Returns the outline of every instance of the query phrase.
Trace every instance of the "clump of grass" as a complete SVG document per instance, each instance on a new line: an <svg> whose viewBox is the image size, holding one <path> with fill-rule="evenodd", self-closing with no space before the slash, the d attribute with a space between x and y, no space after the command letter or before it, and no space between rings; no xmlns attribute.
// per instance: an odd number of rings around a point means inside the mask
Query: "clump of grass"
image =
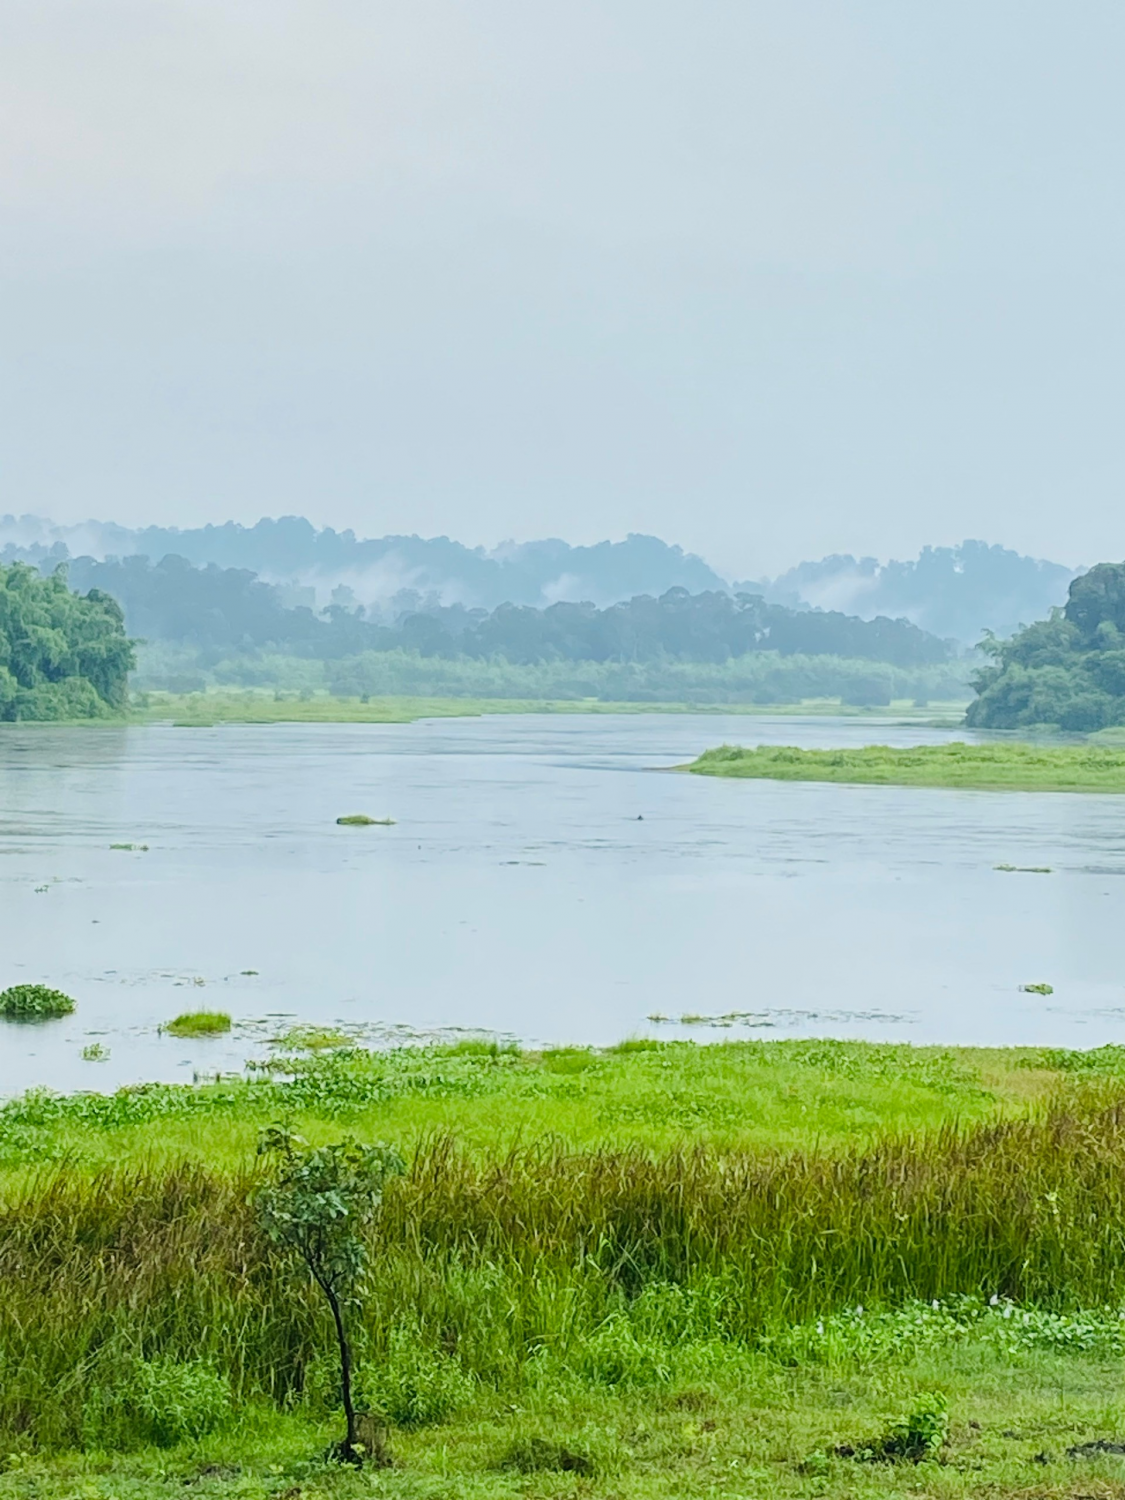
<svg viewBox="0 0 1125 1500"><path fill-rule="evenodd" d="M1040 982L1020 985L1020 991L1024 993L1048 996L1054 994L1054 988L1051 984Z"/></svg>
<svg viewBox="0 0 1125 1500"><path fill-rule="evenodd" d="M118 851L141 852L148 852L149 848L147 844L122 843L113 843L109 846L111 850Z"/></svg>
<svg viewBox="0 0 1125 1500"><path fill-rule="evenodd" d="M1008 863L1002 863L993 867L995 871L1007 873L1031 873L1046 874L1053 873L1052 867L1019 866Z"/></svg>
<svg viewBox="0 0 1125 1500"><path fill-rule="evenodd" d="M230 1015L224 1012L203 1010L184 1013L176 1017L165 1025L162 1029L171 1035L183 1038L191 1038L213 1036L230 1033L232 1023Z"/></svg>
<svg viewBox="0 0 1125 1500"><path fill-rule="evenodd" d="M106 1061L110 1056L110 1051L101 1042L94 1042L82 1047L81 1058L86 1061Z"/></svg>
<svg viewBox="0 0 1125 1500"><path fill-rule="evenodd" d="M393 826L396 821L389 817L381 818L374 818L364 814L352 814L338 817L335 822L340 826Z"/></svg>
<svg viewBox="0 0 1125 1500"><path fill-rule="evenodd" d="M836 1450L837 1456L854 1458L870 1462L886 1462L907 1461L917 1463L936 1456L949 1438L948 1400L942 1393L928 1392L917 1395L909 1414L891 1424L887 1431L871 1443L856 1447L845 1445Z"/></svg>
<svg viewBox="0 0 1125 1500"><path fill-rule="evenodd" d="M597 1466L593 1456L580 1448L539 1436L514 1440L506 1450L497 1467L501 1469L528 1475L539 1473L560 1472L589 1476L596 1472Z"/></svg>
<svg viewBox="0 0 1125 1500"><path fill-rule="evenodd" d="M11 1020L30 1021L58 1018L72 1013L76 1007L73 999L61 991L39 984L23 984L8 988L0 994L0 1017Z"/></svg>

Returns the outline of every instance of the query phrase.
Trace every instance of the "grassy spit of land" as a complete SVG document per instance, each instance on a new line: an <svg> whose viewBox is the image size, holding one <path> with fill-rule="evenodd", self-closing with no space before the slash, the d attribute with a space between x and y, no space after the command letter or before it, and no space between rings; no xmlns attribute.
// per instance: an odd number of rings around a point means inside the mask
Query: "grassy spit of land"
<svg viewBox="0 0 1125 1500"><path fill-rule="evenodd" d="M1040 746L1021 743L954 744L897 748L877 744L853 749L804 749L792 746L721 746L707 751L682 769L701 775L736 778L999 790L1125 793L1125 749L1091 745Z"/></svg>
<svg viewBox="0 0 1125 1500"><path fill-rule="evenodd" d="M596 698L434 697L401 696L341 697L319 692L213 689L205 692L175 694L153 691L135 695L129 717L140 722L168 722L188 726L205 726L221 723L404 723L426 718L479 716L489 714L686 714L805 715L818 717L887 718L924 723L958 723L963 716L963 703L935 703L919 709L908 699L875 709L843 704L838 698L811 699L789 704L724 703L720 702L609 701Z"/></svg>
<svg viewBox="0 0 1125 1500"><path fill-rule="evenodd" d="M265 1071L203 1087L146 1086L106 1096L29 1095L0 1107L0 1496L38 1497L233 1496L539 1497L1125 1495L1121 1459L1081 1445L1125 1436L1125 1050L987 1052L837 1042L631 1043L604 1053L575 1048L535 1054L483 1043L372 1053L331 1036L300 1033ZM252 1152L259 1126L281 1118L316 1142L348 1135L395 1142L410 1163L389 1194L374 1239L364 1311L356 1314L362 1398L389 1421L395 1469L344 1473L319 1458L339 1423L323 1301L265 1250L247 1199L260 1171ZM948 1403L948 1434L923 1463L864 1460L897 1423L943 1433Z"/></svg>

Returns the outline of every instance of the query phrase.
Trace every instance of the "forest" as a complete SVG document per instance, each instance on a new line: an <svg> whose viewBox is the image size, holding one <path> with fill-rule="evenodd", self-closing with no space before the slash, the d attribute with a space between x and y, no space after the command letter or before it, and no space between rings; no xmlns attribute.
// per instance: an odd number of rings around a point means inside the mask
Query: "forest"
<svg viewBox="0 0 1125 1500"><path fill-rule="evenodd" d="M572 661L650 662L663 659L718 663L759 651L811 655L827 654L913 667L946 663L955 653L950 644L901 619L863 620L834 611L799 610L766 602L759 596L710 590L694 594L680 587L601 608L591 603L556 603L543 609L507 603L489 611L454 604L407 611L386 625L355 604L333 603L318 612L304 605L288 607L283 590L242 569L195 567L179 556L167 556L155 565L141 555L101 562L83 557L69 566L73 583L105 592L120 602L130 632L144 640L180 643L211 651L272 651L329 661L366 651L410 650L422 657L502 658L514 664Z"/></svg>
<svg viewBox="0 0 1125 1500"><path fill-rule="evenodd" d="M0 570L0 721L98 718L122 710L126 704L128 673L134 664L133 646L125 634L123 612L111 595L94 588L82 596L69 589L64 572L45 578L28 565L16 564Z"/></svg>
<svg viewBox="0 0 1125 1500"><path fill-rule="evenodd" d="M967 724L977 728L1015 729L1036 725L1052 725L1071 732L1093 732L1125 723L1125 564L1101 563L1071 583L1066 607L1053 610L1048 618L1026 627L1004 642L990 637L982 644L990 659L974 680L978 696L968 709Z"/></svg>

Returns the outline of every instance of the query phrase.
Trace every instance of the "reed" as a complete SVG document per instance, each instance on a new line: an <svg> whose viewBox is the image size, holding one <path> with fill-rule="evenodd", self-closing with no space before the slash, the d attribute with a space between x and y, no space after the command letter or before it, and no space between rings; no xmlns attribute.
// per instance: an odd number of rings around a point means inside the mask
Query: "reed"
<svg viewBox="0 0 1125 1500"><path fill-rule="evenodd" d="M491 1160L443 1135L421 1143L404 1177L391 1183L373 1237L358 1352L372 1402L405 1413L442 1410L474 1389L514 1390L549 1373L610 1384L639 1381L694 1349L701 1360L768 1345L788 1326L856 1306L893 1307L915 1299L997 1296L1061 1311L1125 1301L1125 1101L1083 1090L1028 1118L957 1127L833 1153L683 1149L657 1154L638 1149L576 1151L546 1139ZM331 1331L315 1288L298 1288L264 1243L249 1203L258 1170L248 1158L244 1171L223 1173L195 1165L114 1167L90 1175L57 1164L10 1186L0 1208L0 1438L45 1449L142 1441L129 1392L140 1369L188 1367L221 1377L236 1404L263 1400L280 1405L324 1402Z"/></svg>

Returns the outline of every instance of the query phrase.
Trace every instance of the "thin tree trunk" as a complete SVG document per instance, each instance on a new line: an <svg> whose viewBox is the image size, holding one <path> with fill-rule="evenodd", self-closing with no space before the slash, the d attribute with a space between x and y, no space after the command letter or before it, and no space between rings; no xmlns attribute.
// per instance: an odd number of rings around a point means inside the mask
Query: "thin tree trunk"
<svg viewBox="0 0 1125 1500"><path fill-rule="evenodd" d="M346 1417L347 1433L343 1454L352 1462L361 1462L361 1456L355 1448L358 1440L356 1415L352 1395L352 1369L351 1352L345 1329L339 1301L333 1289L322 1281L322 1287L330 1304L335 1323L340 1355L342 1398Z"/></svg>

